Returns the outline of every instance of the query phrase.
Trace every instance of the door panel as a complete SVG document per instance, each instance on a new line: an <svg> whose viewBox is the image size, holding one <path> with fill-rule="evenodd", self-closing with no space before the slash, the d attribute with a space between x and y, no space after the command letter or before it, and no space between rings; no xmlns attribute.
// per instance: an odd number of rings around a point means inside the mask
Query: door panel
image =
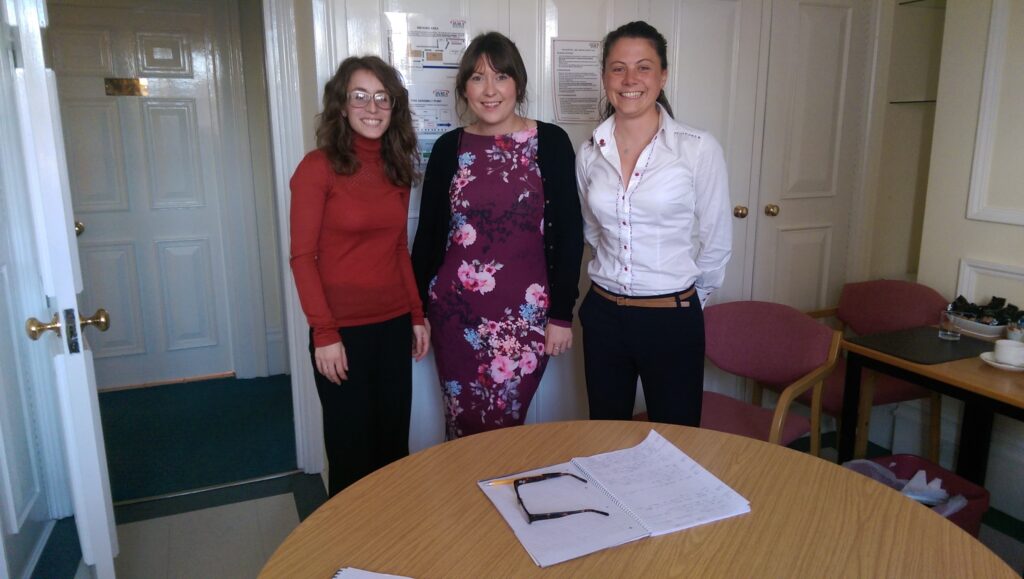
<svg viewBox="0 0 1024 579"><path fill-rule="evenodd" d="M652 21L666 35L670 49L668 95L677 119L684 123L709 131L723 146L729 174L730 195L733 205L747 206L751 205L751 169L756 135L757 97L762 11L762 0L691 0L684 2L656 2L652 8ZM733 218L733 254L727 267L724 285L712 298L715 303L745 299L749 293L750 276L746 272L747 259L746 252L748 236L753 234L755 219Z"/></svg>
<svg viewBox="0 0 1024 579"><path fill-rule="evenodd" d="M53 77L44 67L40 25L42 4L33 0L14 0L6 3L0 30L0 109L6 112L0 119L0 506L0 576L30 577L54 517L71 515L67 490L73 490L74 514L85 560L100 578L113 577L113 555L117 551L94 381L79 339L77 303L77 254L71 240L70 204L65 177ZM25 333L26 318L34 317L47 322L59 311L61 335L48 330L33 343ZM17 47L17 69L7 49Z"/></svg>
<svg viewBox="0 0 1024 579"><path fill-rule="evenodd" d="M36 253L32 245L31 216L26 190L25 165L18 117L6 111L17 111L15 70L8 48L12 42L5 12L0 21L0 109L6 112L0 118L0 577L27 577L52 524L43 477L45 455L39 429L52 424L38 411L46 399L41 392L52 388L52 377L40 372L46 362L46 348L29 342L24 329L25 319L30 316L43 317L48 312L37 267Z"/></svg>
<svg viewBox="0 0 1024 579"><path fill-rule="evenodd" d="M90 336L101 388L171 380L233 371L228 314L227 284L219 199L224 182L214 145L218 138L206 13L57 5L51 7L50 56L57 70L71 187L76 216L87 226L80 240L84 287L81 300L84 312L107 308L117 331ZM110 96L105 87L106 78L140 78L144 85L139 96Z"/></svg>
<svg viewBox="0 0 1024 579"><path fill-rule="evenodd" d="M870 29L868 5L850 0L804 2L785 0L773 4L771 48L759 206L750 208L758 219L753 297L787 304L802 310L818 309L834 303L845 280L850 205L862 172L864 123L868 82L866 62ZM765 213L772 205L778 209L775 217Z"/></svg>

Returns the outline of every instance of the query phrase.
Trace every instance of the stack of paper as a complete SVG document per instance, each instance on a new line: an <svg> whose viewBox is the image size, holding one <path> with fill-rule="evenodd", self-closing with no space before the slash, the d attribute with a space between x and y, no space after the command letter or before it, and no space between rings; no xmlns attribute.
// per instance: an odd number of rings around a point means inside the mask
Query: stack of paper
<svg viewBox="0 0 1024 579"><path fill-rule="evenodd" d="M536 563L544 567L645 537L665 534L749 512L749 502L652 429L644 442L632 448L586 457L573 459L569 462L513 475L510 479L552 472L564 472L578 475L589 481L584 483L572 477L560 477L520 486L520 496L533 514L568 511L588 508L608 512L608 516L588 512L531 523L517 499L513 485L492 485L480 480L479 486L497 508Z"/></svg>

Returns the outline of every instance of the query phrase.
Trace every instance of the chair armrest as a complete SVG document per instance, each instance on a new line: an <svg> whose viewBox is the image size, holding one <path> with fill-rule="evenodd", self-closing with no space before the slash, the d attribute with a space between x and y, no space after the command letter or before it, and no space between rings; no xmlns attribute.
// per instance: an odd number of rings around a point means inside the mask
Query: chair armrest
<svg viewBox="0 0 1024 579"><path fill-rule="evenodd" d="M812 408L820 413L821 403L822 387L824 380L832 371L837 361L842 340L842 332L833 329L828 357L824 363L786 387L780 394L773 417L769 438L769 442L777 444L781 441L782 430L790 407L793 401L809 389L813 388Z"/></svg>
<svg viewBox="0 0 1024 579"><path fill-rule="evenodd" d="M805 314L815 319L822 320L828 319L828 322L822 322L834 329L841 330L839 331L845 330L845 324L842 320L838 318L838 309L837 305L832 307L804 312Z"/></svg>
<svg viewBox="0 0 1024 579"><path fill-rule="evenodd" d="M804 313L809 316L816 319L831 317L836 317L838 313L838 307L836 306L831 307L817 310L808 311Z"/></svg>

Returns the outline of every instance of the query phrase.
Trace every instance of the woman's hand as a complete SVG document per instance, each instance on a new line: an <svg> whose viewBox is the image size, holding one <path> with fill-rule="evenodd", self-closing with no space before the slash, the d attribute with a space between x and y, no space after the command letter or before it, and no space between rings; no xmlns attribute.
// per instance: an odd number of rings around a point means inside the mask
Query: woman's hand
<svg viewBox="0 0 1024 579"><path fill-rule="evenodd" d="M428 354L430 339L430 328L429 321L424 320L424 325L413 325L412 355L417 362L423 359Z"/></svg>
<svg viewBox="0 0 1024 579"><path fill-rule="evenodd" d="M347 358L346 351L341 341L327 346L315 348L314 355L317 370L330 381L340 385L342 381L347 380L347 372L349 368Z"/></svg>
<svg viewBox="0 0 1024 579"><path fill-rule="evenodd" d="M545 332L545 352L551 356L557 356L564 352L572 347L572 329L563 327L548 323Z"/></svg>

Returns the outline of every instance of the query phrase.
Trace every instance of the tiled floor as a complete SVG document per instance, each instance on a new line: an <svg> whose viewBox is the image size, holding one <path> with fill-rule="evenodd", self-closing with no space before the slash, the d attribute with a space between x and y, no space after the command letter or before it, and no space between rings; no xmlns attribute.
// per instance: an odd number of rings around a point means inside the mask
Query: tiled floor
<svg viewBox="0 0 1024 579"><path fill-rule="evenodd" d="M119 525L117 531L121 549L116 561L117 577L127 579L162 579L215 577L221 579L256 577L264 564L282 541L300 523L294 497L289 493Z"/></svg>

